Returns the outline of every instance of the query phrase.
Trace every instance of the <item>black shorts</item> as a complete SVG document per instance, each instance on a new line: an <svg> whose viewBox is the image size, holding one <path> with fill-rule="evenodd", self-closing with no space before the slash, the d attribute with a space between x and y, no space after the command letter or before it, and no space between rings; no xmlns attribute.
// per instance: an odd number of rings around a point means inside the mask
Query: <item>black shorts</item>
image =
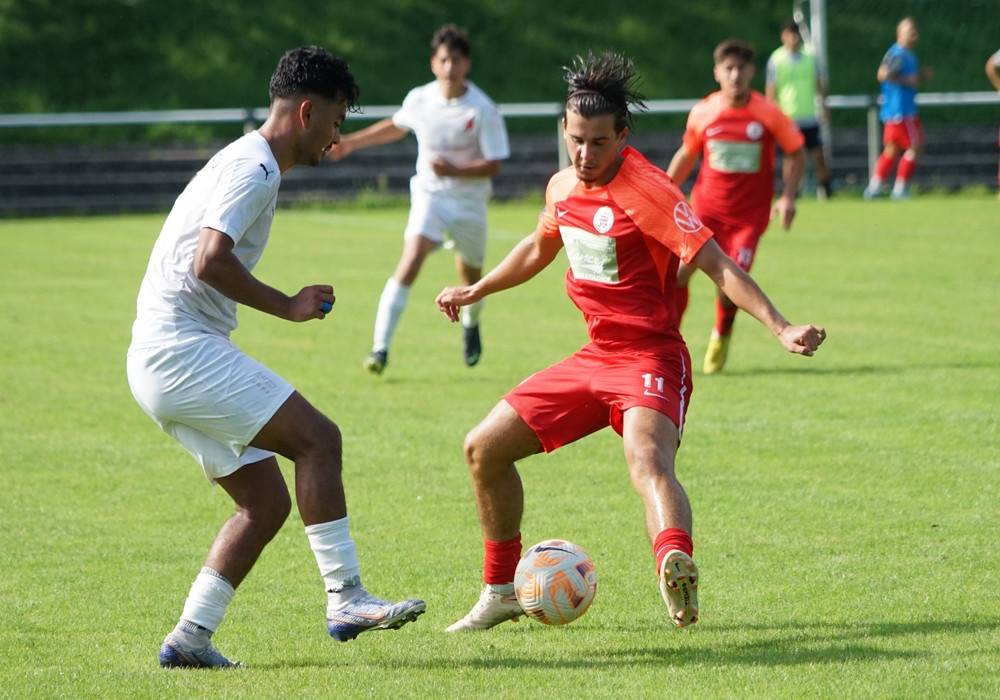
<svg viewBox="0 0 1000 700"><path fill-rule="evenodd" d="M809 151L822 147L822 142L820 134L820 129L818 125L813 125L811 126L799 127L803 134L805 139L804 147Z"/></svg>

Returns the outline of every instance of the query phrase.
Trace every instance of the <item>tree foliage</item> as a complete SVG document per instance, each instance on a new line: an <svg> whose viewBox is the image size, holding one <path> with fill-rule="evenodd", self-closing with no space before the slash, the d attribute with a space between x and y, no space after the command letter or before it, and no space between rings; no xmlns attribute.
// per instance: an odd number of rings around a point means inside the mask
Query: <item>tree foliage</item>
<svg viewBox="0 0 1000 700"><path fill-rule="evenodd" d="M469 28L475 52L472 78L499 102L558 101L563 89L561 68L576 54L611 49L631 55L644 79L644 91L650 99L693 98L713 90L711 51L719 41L737 34L758 47L756 88L762 89L765 57L778 43L778 24L791 10L791 0L721 0L693 3L634 0L623 4L585 0L540 2L533 0L389 0L251 3L233 0L0 0L0 113L13 113L261 107L267 104L267 79L286 48L317 43L348 59L361 85L363 104L398 104L409 88L432 79L427 64L431 34L449 20ZM908 12L922 18L921 57L945 40L965 47L937 60L938 90L985 90L981 66L997 39L988 34L996 0L958 0L948 3L913 0L828 0L832 92L873 94L875 67L893 38L894 21Z"/></svg>

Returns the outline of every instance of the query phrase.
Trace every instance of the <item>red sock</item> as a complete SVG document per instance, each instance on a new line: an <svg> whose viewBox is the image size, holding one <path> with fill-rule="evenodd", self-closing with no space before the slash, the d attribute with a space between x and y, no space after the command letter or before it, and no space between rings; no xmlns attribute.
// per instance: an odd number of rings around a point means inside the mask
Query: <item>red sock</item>
<svg viewBox="0 0 1000 700"><path fill-rule="evenodd" d="M715 333L720 337L730 335L738 309L736 306L725 306L722 301L716 298L715 307L716 305L716 317L714 329Z"/></svg>
<svg viewBox="0 0 1000 700"><path fill-rule="evenodd" d="M507 584L513 582L517 564L520 559L522 547L520 532L515 538L504 542L499 542L484 540L485 555L484 560L484 570L483 579L486 584Z"/></svg>
<svg viewBox="0 0 1000 700"><path fill-rule="evenodd" d="M889 174L892 169L895 160L894 156L890 156L883 152L876 161L874 172L877 177L884 181L888 179Z"/></svg>
<svg viewBox="0 0 1000 700"><path fill-rule="evenodd" d="M675 550L679 550L692 557L693 552L693 542L690 534L679 528L666 528L657 535L653 548L656 561L657 572L659 572L663 560L668 551Z"/></svg>
<svg viewBox="0 0 1000 700"><path fill-rule="evenodd" d="M908 183L912 178L917 166L917 162L915 158L907 155L904 155L900 160L896 176L898 180L902 180L904 183Z"/></svg>
<svg viewBox="0 0 1000 700"><path fill-rule="evenodd" d="M678 319L678 325L686 310L689 300L689 287L685 284L684 286L676 288L676 304Z"/></svg>

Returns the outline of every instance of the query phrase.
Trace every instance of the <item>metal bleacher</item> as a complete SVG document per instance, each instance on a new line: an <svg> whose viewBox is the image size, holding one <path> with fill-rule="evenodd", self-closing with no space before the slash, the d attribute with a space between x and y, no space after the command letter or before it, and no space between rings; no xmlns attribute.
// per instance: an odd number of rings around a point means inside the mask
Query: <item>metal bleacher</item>
<svg viewBox="0 0 1000 700"><path fill-rule="evenodd" d="M58 146L0 145L0 217L166 211L194 173L224 144L198 145L173 143ZM328 160L316 168L294 168L284 175L280 196L281 204L347 199L363 191L406 195L416 156L416 142L410 137L401 142L357 152L338 164ZM919 189L936 188L949 191L975 185L993 188L997 183L998 155L996 127L991 125L927 127L926 150L913 184ZM559 168L559 144L555 128L547 134L511 134L512 155L494 181L496 199L507 199L541 193L549 176ZM866 184L871 156L871 130L862 127L833 129L831 141L832 163L835 189L859 191ZM639 130L632 135L631 142L655 164L665 169L682 138L679 132L649 133Z"/></svg>

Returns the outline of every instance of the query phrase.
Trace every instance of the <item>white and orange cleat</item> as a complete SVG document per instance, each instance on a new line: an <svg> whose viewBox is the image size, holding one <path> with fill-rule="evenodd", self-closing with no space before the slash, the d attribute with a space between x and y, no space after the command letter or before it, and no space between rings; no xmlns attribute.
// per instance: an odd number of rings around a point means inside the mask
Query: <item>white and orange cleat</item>
<svg viewBox="0 0 1000 700"><path fill-rule="evenodd" d="M659 585L662 596L670 614L671 619L679 628L696 623L698 619L697 589L698 573L697 567L691 558L681 550L670 550L663 558L659 573Z"/></svg>
<svg viewBox="0 0 1000 700"><path fill-rule="evenodd" d="M495 591L488 584L483 590L477 603L467 615L447 628L446 632L464 632L486 630L509 620L517 622L519 617L525 613L512 590L509 594ZM510 584L511 590L514 584Z"/></svg>

